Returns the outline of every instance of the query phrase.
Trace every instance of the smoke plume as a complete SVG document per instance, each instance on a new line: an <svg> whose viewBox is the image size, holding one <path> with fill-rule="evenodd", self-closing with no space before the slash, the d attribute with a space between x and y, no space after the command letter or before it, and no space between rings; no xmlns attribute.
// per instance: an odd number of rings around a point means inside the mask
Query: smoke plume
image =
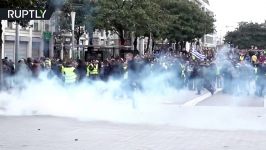
<svg viewBox="0 0 266 150"><path fill-rule="evenodd" d="M263 115L263 109L255 108L215 107L183 107L181 104L188 98L196 93L184 89L180 89L175 86L182 82L176 78L176 70L161 71L162 67L158 67L151 73L144 72L139 78L140 85L142 86L141 90L136 90L124 85L125 79L114 79L107 82L100 81L90 82L85 81L79 84L71 86L63 86L56 78L50 79L47 78L47 72L43 72L38 79L27 78L27 73L22 73L14 77L11 82L17 87L9 90L0 92L0 115L11 116L19 116L44 115L75 118L85 121L107 121L123 123L143 124L156 124L173 125L190 128L214 129L249 130L266 130L266 126L261 125L266 123L266 120L258 120L257 115ZM228 64L229 62L217 59L217 65L221 67ZM220 59L226 54L218 53ZM169 62L161 62L160 64L169 64Z"/></svg>

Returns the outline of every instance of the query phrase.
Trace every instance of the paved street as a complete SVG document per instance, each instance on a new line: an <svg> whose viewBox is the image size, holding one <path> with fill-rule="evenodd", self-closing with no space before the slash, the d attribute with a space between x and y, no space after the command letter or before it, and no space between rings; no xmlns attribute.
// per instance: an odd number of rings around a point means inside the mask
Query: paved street
<svg viewBox="0 0 266 150"><path fill-rule="evenodd" d="M266 144L266 131L242 130L237 131L192 129L166 125L151 125L139 124L135 125L111 123L107 122L81 122L74 119L69 119L50 117L33 117L0 117L0 150L57 150L61 149L68 150L121 150L174 150L180 149L185 150L265 150Z"/></svg>
<svg viewBox="0 0 266 150"><path fill-rule="evenodd" d="M236 0L232 1L220 0L152 0L146 1L116 0L0 0L0 150L266 150L266 96L262 98L250 94L265 95L266 89L266 28L265 13L261 13L264 9L266 2ZM235 93L230 95L222 92Z"/></svg>
<svg viewBox="0 0 266 150"><path fill-rule="evenodd" d="M205 100L198 104L198 106L225 106L242 107L264 107L264 99L256 96L241 96L243 97L238 96L234 96L226 94L224 94L221 92Z"/></svg>
<svg viewBox="0 0 266 150"><path fill-rule="evenodd" d="M188 150L265 150L266 144L266 110L263 106L263 99L255 97L249 96L241 98L234 96L223 94L220 92L213 96L206 99L202 99L196 106L182 105L201 97L209 96L209 92L204 92L202 96L195 95L194 91L182 91L177 97L170 100L171 97L167 97L166 103L150 105L139 103L136 109L129 107L123 109L109 105L101 109L98 105L97 109L89 111L81 110L82 114L75 113L77 108L71 109L74 113L61 114L59 109L55 115L64 116L63 118L48 116L47 115L53 115L53 111L46 115L39 113L40 116L10 116L9 112L4 109L0 109L0 134L0 150L56 150L60 149L69 150L88 150L92 149L99 150L163 150L178 150L176 149ZM115 107L110 109L107 107ZM124 107L128 105L121 105Z"/></svg>
<svg viewBox="0 0 266 150"><path fill-rule="evenodd" d="M190 101L200 96L201 95L197 95L197 91L185 90L181 90L183 91L180 91L176 94L172 94L174 95L170 97L166 96L167 98L168 99L164 100L164 103L167 104L182 105L185 103ZM204 90L202 93L202 95L209 93L208 91Z"/></svg>

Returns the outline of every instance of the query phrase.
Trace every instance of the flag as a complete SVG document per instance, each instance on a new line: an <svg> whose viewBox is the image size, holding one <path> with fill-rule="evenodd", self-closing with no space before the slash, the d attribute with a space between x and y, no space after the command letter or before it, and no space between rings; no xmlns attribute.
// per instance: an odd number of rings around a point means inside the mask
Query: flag
<svg viewBox="0 0 266 150"><path fill-rule="evenodd" d="M193 48L191 53L193 53L191 54L202 61L206 58L206 56L200 53L196 50Z"/></svg>

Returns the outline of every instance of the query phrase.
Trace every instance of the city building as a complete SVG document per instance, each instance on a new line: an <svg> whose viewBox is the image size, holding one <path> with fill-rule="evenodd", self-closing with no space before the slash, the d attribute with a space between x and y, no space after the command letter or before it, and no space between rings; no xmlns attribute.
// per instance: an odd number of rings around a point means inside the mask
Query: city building
<svg viewBox="0 0 266 150"><path fill-rule="evenodd" d="M49 20L33 20L29 22L29 27L25 28L19 27L19 35L20 43L18 51L18 55L19 59L24 58L33 57L31 58L50 57L54 57L62 59L68 57L70 50L72 47L72 35L71 31L60 31L60 27L57 26L55 22L56 18L52 18ZM106 49L120 46L120 40L118 36L115 32L100 30L95 30L92 35L90 38L88 32L82 35L79 42L75 41L73 43L79 43L79 45L75 45L74 53L74 58L79 55L84 58L86 51L91 47L95 50L100 50L100 48ZM16 25L14 22L2 21L3 27L3 33L2 35L3 43L2 47L3 57L7 57L12 60L15 60L15 49L16 29ZM215 48L220 38L215 33L205 35L200 42L202 47L211 48ZM144 54L148 44L148 37L141 37L137 39L137 50L139 50L140 54ZM213 14L208 0L192 0L203 10ZM127 39L126 45L132 50L134 46L134 34L132 34L132 37ZM150 41L150 46L148 49L150 53L152 45L152 41ZM88 42L91 37L92 39L92 43ZM190 44L187 44L188 46L187 50L190 49ZM85 31L85 26L81 28ZM82 54L77 54L78 50ZM173 48L175 49L175 44L173 44Z"/></svg>
<svg viewBox="0 0 266 150"><path fill-rule="evenodd" d="M31 57L33 58L46 57L52 57L54 53L53 49L54 49L53 43L52 33L54 29L53 29L51 25L50 20L43 21L37 20L33 20L29 22L29 26L23 29L20 25L19 28L19 42L18 57L19 59ZM5 20L2 22L3 28L2 26L3 32L2 37L3 41L2 50L2 56L7 57L9 58L7 59L15 60L15 50L16 28L16 23L14 22L9 22Z"/></svg>
<svg viewBox="0 0 266 150"><path fill-rule="evenodd" d="M111 31L100 30L96 29L93 33L93 37L92 42L94 46L119 46L120 42L119 44L120 40L119 37L115 32Z"/></svg>
<svg viewBox="0 0 266 150"><path fill-rule="evenodd" d="M219 43L219 39L216 33L212 33L214 34L208 34L206 35L202 38L201 43L202 47L207 48L215 48ZM212 10L210 5L209 0L191 0L193 1L204 11L209 13L214 16L215 16L213 11Z"/></svg>

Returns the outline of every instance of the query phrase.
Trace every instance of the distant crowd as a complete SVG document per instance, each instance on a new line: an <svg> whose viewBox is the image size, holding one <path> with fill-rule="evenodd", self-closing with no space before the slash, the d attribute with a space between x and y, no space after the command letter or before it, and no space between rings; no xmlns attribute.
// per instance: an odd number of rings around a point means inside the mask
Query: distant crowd
<svg viewBox="0 0 266 150"><path fill-rule="evenodd" d="M101 60L95 58L87 61L81 60L65 60L45 58L35 59L30 58L19 60L17 68L15 68L14 62L7 58L3 59L3 65L5 82L3 86L7 89L14 88L15 84L9 83L13 81L7 80L14 76L22 74L37 79L42 72L48 72L48 79L57 78L60 83L64 85L71 85L86 82L90 83L94 81L102 81L107 82L110 80L123 80L130 88L135 89L142 90L142 81L148 76L152 76L156 81L156 76L165 73L170 72L173 74L165 81L170 86L177 89L184 89L195 90L197 94L201 94L204 88L208 90L212 94L214 94L216 90L222 88L224 93L233 94L242 94L247 95L251 94L251 83L255 82L256 89L255 93L259 96L264 96L266 84L266 61L264 53L255 53L251 55L229 51L224 52L220 51L214 52L207 52L208 54L204 60L200 60L195 56L188 52L175 52L170 49L166 50L159 50L151 54L139 55L135 55L131 53L126 54L125 57L114 57Z"/></svg>

